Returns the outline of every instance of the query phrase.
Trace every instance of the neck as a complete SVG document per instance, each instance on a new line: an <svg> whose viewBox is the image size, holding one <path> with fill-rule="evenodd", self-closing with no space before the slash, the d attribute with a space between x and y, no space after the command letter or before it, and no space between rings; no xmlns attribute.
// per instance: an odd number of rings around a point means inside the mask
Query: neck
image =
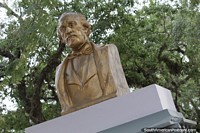
<svg viewBox="0 0 200 133"><path fill-rule="evenodd" d="M76 49L72 49L72 52L75 53L83 51L87 48L91 46L90 42L86 41L88 42L86 42L82 44L77 48Z"/></svg>

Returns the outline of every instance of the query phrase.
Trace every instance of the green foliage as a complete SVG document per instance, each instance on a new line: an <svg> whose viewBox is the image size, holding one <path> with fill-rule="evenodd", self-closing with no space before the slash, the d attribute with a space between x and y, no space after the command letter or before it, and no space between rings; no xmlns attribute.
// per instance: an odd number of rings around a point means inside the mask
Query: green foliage
<svg viewBox="0 0 200 133"><path fill-rule="evenodd" d="M3 133L9 133L7 132L14 133L22 133L24 129L28 126L29 126L29 120L27 116L26 116L24 111L22 110L18 110L16 111L10 111L6 113L8 114L0 114L0 132Z"/></svg>
<svg viewBox="0 0 200 133"><path fill-rule="evenodd" d="M104 0L93 0L89 1L83 0L73 0L69 2L65 1L52 0L48 1L40 0L23 0L15 3L15 7L0 6L8 10L8 16L11 18L16 17L7 24L1 24L6 36L4 39L0 39L0 84L1 98L9 96L15 99L19 108L15 111L7 111L7 113L1 113L0 122L0 128L2 132L23 132L24 128L56 117L60 115L60 107L54 84L54 77L56 67L67 53L69 49L64 50L64 46L59 42L56 33L57 21L60 15L66 11L76 11L85 14L88 19L92 24L92 31L91 40L98 44L114 43L118 48L125 73L129 86L135 88L140 88L148 85L154 83L161 85L169 89L173 92L174 101L178 110L183 113L185 117L193 120L200 121L199 101L200 93L199 81L200 73L200 44L200 25L199 2L193 0L189 1L189 5L183 1L175 6L167 4L162 4L158 2L150 1L150 6L140 5L141 9L136 8L138 5L132 0L118 0L105 2ZM1 107L1 112L6 111L6 107Z"/></svg>

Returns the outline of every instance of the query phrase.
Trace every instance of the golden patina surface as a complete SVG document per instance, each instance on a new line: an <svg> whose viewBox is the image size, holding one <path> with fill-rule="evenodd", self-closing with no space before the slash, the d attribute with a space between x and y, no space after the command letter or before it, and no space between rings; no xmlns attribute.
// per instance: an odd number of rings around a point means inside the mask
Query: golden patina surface
<svg viewBox="0 0 200 133"><path fill-rule="evenodd" d="M89 36L91 32L91 27L90 25L82 14L73 12L69 12L67 13L63 13L60 18L58 24L58 35L61 41L65 44L70 47L72 51L62 62L57 68L56 73L55 82L59 100L62 108L62 115L78 110L117 96L122 95L129 92L129 88L127 84L121 64L118 51L115 45L111 44L103 46L98 46L93 43L89 41Z"/></svg>

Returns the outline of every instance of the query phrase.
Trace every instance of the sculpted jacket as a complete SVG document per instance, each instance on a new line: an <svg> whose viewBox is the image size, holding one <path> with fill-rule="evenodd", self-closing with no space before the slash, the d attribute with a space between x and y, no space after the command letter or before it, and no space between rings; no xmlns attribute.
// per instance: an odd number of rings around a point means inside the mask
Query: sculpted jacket
<svg viewBox="0 0 200 133"><path fill-rule="evenodd" d="M92 48L92 52L88 54L81 54L75 57L70 58L70 56L66 57L62 63L58 66L56 70L55 83L58 95L59 100L62 108L62 114L66 114L88 106L95 104L114 97L119 96L128 92L129 92L129 88L127 84L121 64L118 51L116 46L112 44L107 45L103 46L98 46L92 43L91 44Z"/></svg>

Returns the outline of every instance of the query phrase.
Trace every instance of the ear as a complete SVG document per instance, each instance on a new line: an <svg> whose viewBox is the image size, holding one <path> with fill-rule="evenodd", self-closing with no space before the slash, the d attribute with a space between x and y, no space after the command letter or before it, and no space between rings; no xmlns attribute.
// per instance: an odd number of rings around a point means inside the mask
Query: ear
<svg viewBox="0 0 200 133"><path fill-rule="evenodd" d="M88 37L90 34L91 33L89 28L84 26L83 29L84 32Z"/></svg>
<svg viewBox="0 0 200 133"><path fill-rule="evenodd" d="M83 25L83 29L86 35L89 37L89 36L91 33L91 25L87 23L86 23L84 24Z"/></svg>
<svg viewBox="0 0 200 133"><path fill-rule="evenodd" d="M86 34L89 38L89 36L91 32L90 28L87 28Z"/></svg>

